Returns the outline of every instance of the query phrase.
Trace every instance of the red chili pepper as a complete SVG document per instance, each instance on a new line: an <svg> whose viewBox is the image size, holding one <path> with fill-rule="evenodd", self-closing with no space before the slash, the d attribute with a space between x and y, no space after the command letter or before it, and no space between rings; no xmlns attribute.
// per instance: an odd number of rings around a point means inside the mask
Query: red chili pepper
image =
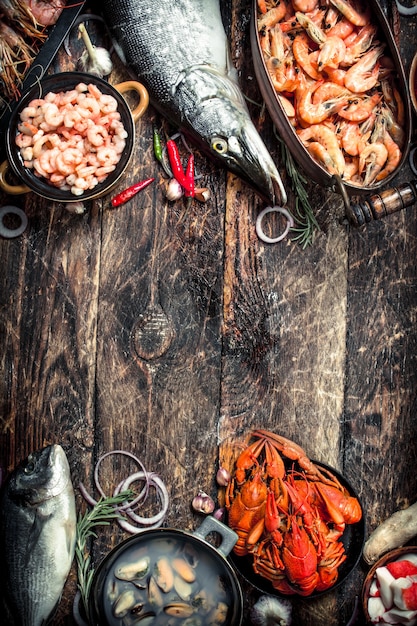
<svg viewBox="0 0 417 626"><path fill-rule="evenodd" d="M111 203L113 207L117 207L123 204L129 200L135 195L142 190L152 183L156 179L152 177L139 182L126 189L118 194L112 198Z"/></svg>
<svg viewBox="0 0 417 626"><path fill-rule="evenodd" d="M173 140L168 140L166 146L170 164L172 171L174 177L187 192L191 191L189 182L187 179L183 169L178 148L176 144Z"/></svg>
<svg viewBox="0 0 417 626"><path fill-rule="evenodd" d="M191 153L188 161L185 176L187 185L184 196L192 198L195 196L195 189L194 166L194 155Z"/></svg>

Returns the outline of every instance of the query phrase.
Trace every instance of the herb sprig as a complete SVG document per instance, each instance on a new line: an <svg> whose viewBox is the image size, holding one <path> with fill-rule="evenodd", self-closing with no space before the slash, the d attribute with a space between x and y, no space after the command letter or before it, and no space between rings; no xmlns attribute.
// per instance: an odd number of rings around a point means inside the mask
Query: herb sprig
<svg viewBox="0 0 417 626"><path fill-rule="evenodd" d="M101 498L93 508L85 512L85 515L80 514L77 521L75 555L77 567L78 582L78 586L85 611L88 612L88 599L94 574L94 569L91 565L91 559L87 544L88 540L92 537L96 539L97 535L94 529L98 526L107 526L120 517L117 507L133 499L135 495L132 490L126 490L116 496Z"/></svg>
<svg viewBox="0 0 417 626"><path fill-rule="evenodd" d="M278 134L274 126L274 134L280 145L281 149L281 157L284 163L287 173L291 180L291 185L295 195L295 208L296 214L295 219L298 226L291 229L292 233L298 233L292 240L298 242L304 249L313 243L315 234L320 228L310 204L305 186L308 181L300 172L296 166L293 158L287 146Z"/></svg>

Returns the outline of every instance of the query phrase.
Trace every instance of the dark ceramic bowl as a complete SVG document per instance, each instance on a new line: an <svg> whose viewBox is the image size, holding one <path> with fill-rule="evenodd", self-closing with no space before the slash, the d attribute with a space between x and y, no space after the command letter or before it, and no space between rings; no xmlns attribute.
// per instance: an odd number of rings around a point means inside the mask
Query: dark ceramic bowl
<svg viewBox="0 0 417 626"><path fill-rule="evenodd" d="M362 593L362 602L364 614L368 624L372 624L368 610L368 602L370 595L370 588L375 576L376 569L394 561L396 561L402 558L407 554L413 554L417 556L417 546L404 546L390 551L381 557L370 569L364 581Z"/></svg>
<svg viewBox="0 0 417 626"><path fill-rule="evenodd" d="M334 585L323 591L315 592L308 596L302 596L303 600L314 599L335 590L338 587L342 585L357 565L360 559L362 553L365 537L365 521L363 513L361 520L354 524L346 524L344 532L340 540L343 543L347 557L345 561L339 566L339 570L338 578ZM234 565L238 572L251 584L260 591L264 593L281 597L302 597L296 594L292 595L287 595L282 593L273 587L272 583L266 578L256 573L253 568L253 559L252 555L242 556L238 556L232 553L231 558ZM317 466L325 469L333 473L339 481L348 491L350 495L356 498L360 501L353 488L347 480L334 469L316 461L313 461Z"/></svg>
<svg viewBox="0 0 417 626"><path fill-rule="evenodd" d="M146 111L149 101L148 93L141 83L134 81L129 81L113 86L101 79L93 75L80 72L64 72L46 77L24 94L12 114L6 136L7 161L3 162L0 168L0 186L3 190L12 195L17 195L31 191L45 198L59 202L67 203L99 197L109 192L112 187L116 185L128 165L132 154L135 141L135 123ZM113 96L117 102L122 124L127 132L126 144L115 170L108 175L106 179L91 190L87 190L80 196L76 196L68 190L63 190L53 186L45 179L35 176L32 169L25 167L20 151L15 141L20 121L20 113L32 99L39 98L50 92L68 91L75 88L78 83L95 84L102 93ZM139 102L132 112L122 94L129 91L136 91L139 97ZM9 166L22 184L14 185L7 181L7 173Z"/></svg>
<svg viewBox="0 0 417 626"><path fill-rule="evenodd" d="M260 39L257 27L257 0L252 0L251 45L254 62L254 68L259 87L267 108L280 136L287 146L293 157L302 169L307 178L323 186L331 188L343 196L346 204L349 196L361 195L373 192L390 183L403 166L407 158L412 131L410 98L407 81L399 52L389 25L380 5L376 0L369 0L373 22L380 26L381 37L377 38L387 44L387 49L393 61L395 72L397 76L397 84L404 106L404 139L401 159L394 171L382 180L367 187L359 186L343 181L338 177L332 175L315 160L311 156L299 138L288 118L274 88L266 66L262 52Z"/></svg>

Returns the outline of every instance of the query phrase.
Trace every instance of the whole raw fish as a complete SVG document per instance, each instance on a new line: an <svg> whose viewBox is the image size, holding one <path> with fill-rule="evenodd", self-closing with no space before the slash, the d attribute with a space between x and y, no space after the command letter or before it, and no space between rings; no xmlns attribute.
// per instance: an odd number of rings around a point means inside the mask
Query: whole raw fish
<svg viewBox="0 0 417 626"><path fill-rule="evenodd" d="M280 176L272 159L250 118L244 98L237 81L237 74L231 63L227 38L223 26L218 0L102 0L104 16L128 67L147 88L154 106L174 124L193 137L207 151L222 162L224 166L251 183L260 194L282 205L286 204L286 195Z"/></svg>
<svg viewBox="0 0 417 626"><path fill-rule="evenodd" d="M9 626L40 626L46 624L58 603L74 557L76 526L75 498L67 458L61 446L53 445L33 453L12 473L2 489L0 503L0 623Z"/></svg>

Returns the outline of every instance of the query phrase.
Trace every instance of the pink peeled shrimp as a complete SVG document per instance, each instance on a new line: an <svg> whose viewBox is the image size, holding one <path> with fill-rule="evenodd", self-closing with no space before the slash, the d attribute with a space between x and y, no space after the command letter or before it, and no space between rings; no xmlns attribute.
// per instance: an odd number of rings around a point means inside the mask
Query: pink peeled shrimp
<svg viewBox="0 0 417 626"><path fill-rule="evenodd" d="M35 174L46 179L53 185L78 195L104 181L110 172L114 171L126 144L127 133L117 110L117 100L112 96L101 93L97 86L80 83L74 89L67 92L49 93L42 98L32 100L23 111L15 140L26 166L34 169Z"/></svg>

